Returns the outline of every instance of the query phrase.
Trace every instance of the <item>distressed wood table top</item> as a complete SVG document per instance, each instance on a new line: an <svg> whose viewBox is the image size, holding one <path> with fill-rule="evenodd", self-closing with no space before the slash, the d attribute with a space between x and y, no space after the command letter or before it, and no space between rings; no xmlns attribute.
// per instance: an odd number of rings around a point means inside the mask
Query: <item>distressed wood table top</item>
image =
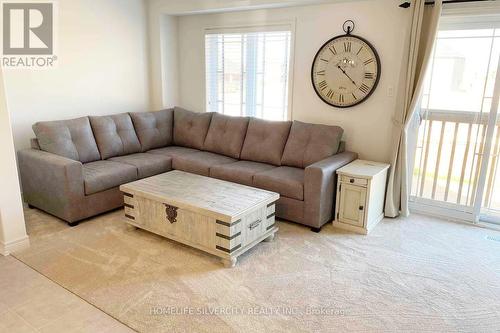
<svg viewBox="0 0 500 333"><path fill-rule="evenodd" d="M279 194L277 193L216 179L176 170L119 186L121 191L170 204L185 209L198 212L205 215L214 217L222 221L232 222L238 219L247 212L260 205L272 203L279 199Z"/></svg>

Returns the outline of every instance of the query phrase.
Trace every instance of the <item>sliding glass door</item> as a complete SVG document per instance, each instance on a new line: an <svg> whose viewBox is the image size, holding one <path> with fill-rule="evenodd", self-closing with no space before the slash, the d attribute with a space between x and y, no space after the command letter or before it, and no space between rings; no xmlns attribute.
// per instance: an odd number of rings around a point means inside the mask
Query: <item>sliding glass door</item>
<svg viewBox="0 0 500 333"><path fill-rule="evenodd" d="M486 20L482 16L476 21L470 17L466 20L444 19L438 35L431 65L426 81L421 104L421 121L416 142L415 167L412 178L411 205L415 210L438 211L443 215L453 216L472 221L483 219L500 223L500 172L499 167L500 155L500 134L498 116L498 101L500 94L500 17L491 16Z"/></svg>
<svg viewBox="0 0 500 333"><path fill-rule="evenodd" d="M500 176L499 172L500 134L500 119L498 115L499 111L500 95L500 60L498 60L498 64L495 81L494 91L485 140L484 157L485 163L482 164L480 173L481 177L479 180L481 187L478 191L477 198L475 204L475 218L496 223L500 223ZM500 43L500 38L497 38L497 43Z"/></svg>

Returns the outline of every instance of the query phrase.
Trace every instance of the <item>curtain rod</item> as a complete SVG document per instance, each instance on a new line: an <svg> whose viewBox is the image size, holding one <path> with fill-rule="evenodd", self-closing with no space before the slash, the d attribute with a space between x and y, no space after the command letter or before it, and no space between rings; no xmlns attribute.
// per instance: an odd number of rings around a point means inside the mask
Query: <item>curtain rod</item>
<svg viewBox="0 0 500 333"><path fill-rule="evenodd" d="M485 1L492 1L490 0L446 0L442 2L443 4L458 3L476 2ZM404 8L409 8L410 6L410 2L408 1L399 5L399 7ZM434 3L434 1L427 1L426 0L425 5L433 5Z"/></svg>

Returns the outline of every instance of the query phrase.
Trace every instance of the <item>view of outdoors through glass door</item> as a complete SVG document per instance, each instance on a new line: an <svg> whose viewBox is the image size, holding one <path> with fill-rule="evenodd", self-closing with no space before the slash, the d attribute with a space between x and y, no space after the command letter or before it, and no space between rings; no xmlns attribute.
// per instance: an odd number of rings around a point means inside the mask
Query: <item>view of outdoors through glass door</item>
<svg viewBox="0 0 500 333"><path fill-rule="evenodd" d="M476 26L457 29L443 29L439 31L429 72L426 79L421 106L422 121L419 129L412 182L411 199L414 203L434 206L461 211L475 217L481 214L500 218L500 133L497 112L492 106L499 106L494 101L495 92L500 88L500 83L497 77L497 70L500 54L500 29L493 25L489 28L483 24L480 28ZM482 197L482 204L477 206L476 201L477 197ZM488 164L482 167L483 162Z"/></svg>

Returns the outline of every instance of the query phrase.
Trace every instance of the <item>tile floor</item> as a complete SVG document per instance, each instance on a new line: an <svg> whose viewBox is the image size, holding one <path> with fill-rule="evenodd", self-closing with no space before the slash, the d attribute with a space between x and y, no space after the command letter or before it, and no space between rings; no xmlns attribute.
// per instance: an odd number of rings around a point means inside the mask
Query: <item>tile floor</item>
<svg viewBox="0 0 500 333"><path fill-rule="evenodd" d="M104 332L109 333L134 332L129 328L60 286L45 277L11 256L6 257L0 256L0 333L35 332L49 332L53 333L60 332L68 333L73 332Z"/></svg>

